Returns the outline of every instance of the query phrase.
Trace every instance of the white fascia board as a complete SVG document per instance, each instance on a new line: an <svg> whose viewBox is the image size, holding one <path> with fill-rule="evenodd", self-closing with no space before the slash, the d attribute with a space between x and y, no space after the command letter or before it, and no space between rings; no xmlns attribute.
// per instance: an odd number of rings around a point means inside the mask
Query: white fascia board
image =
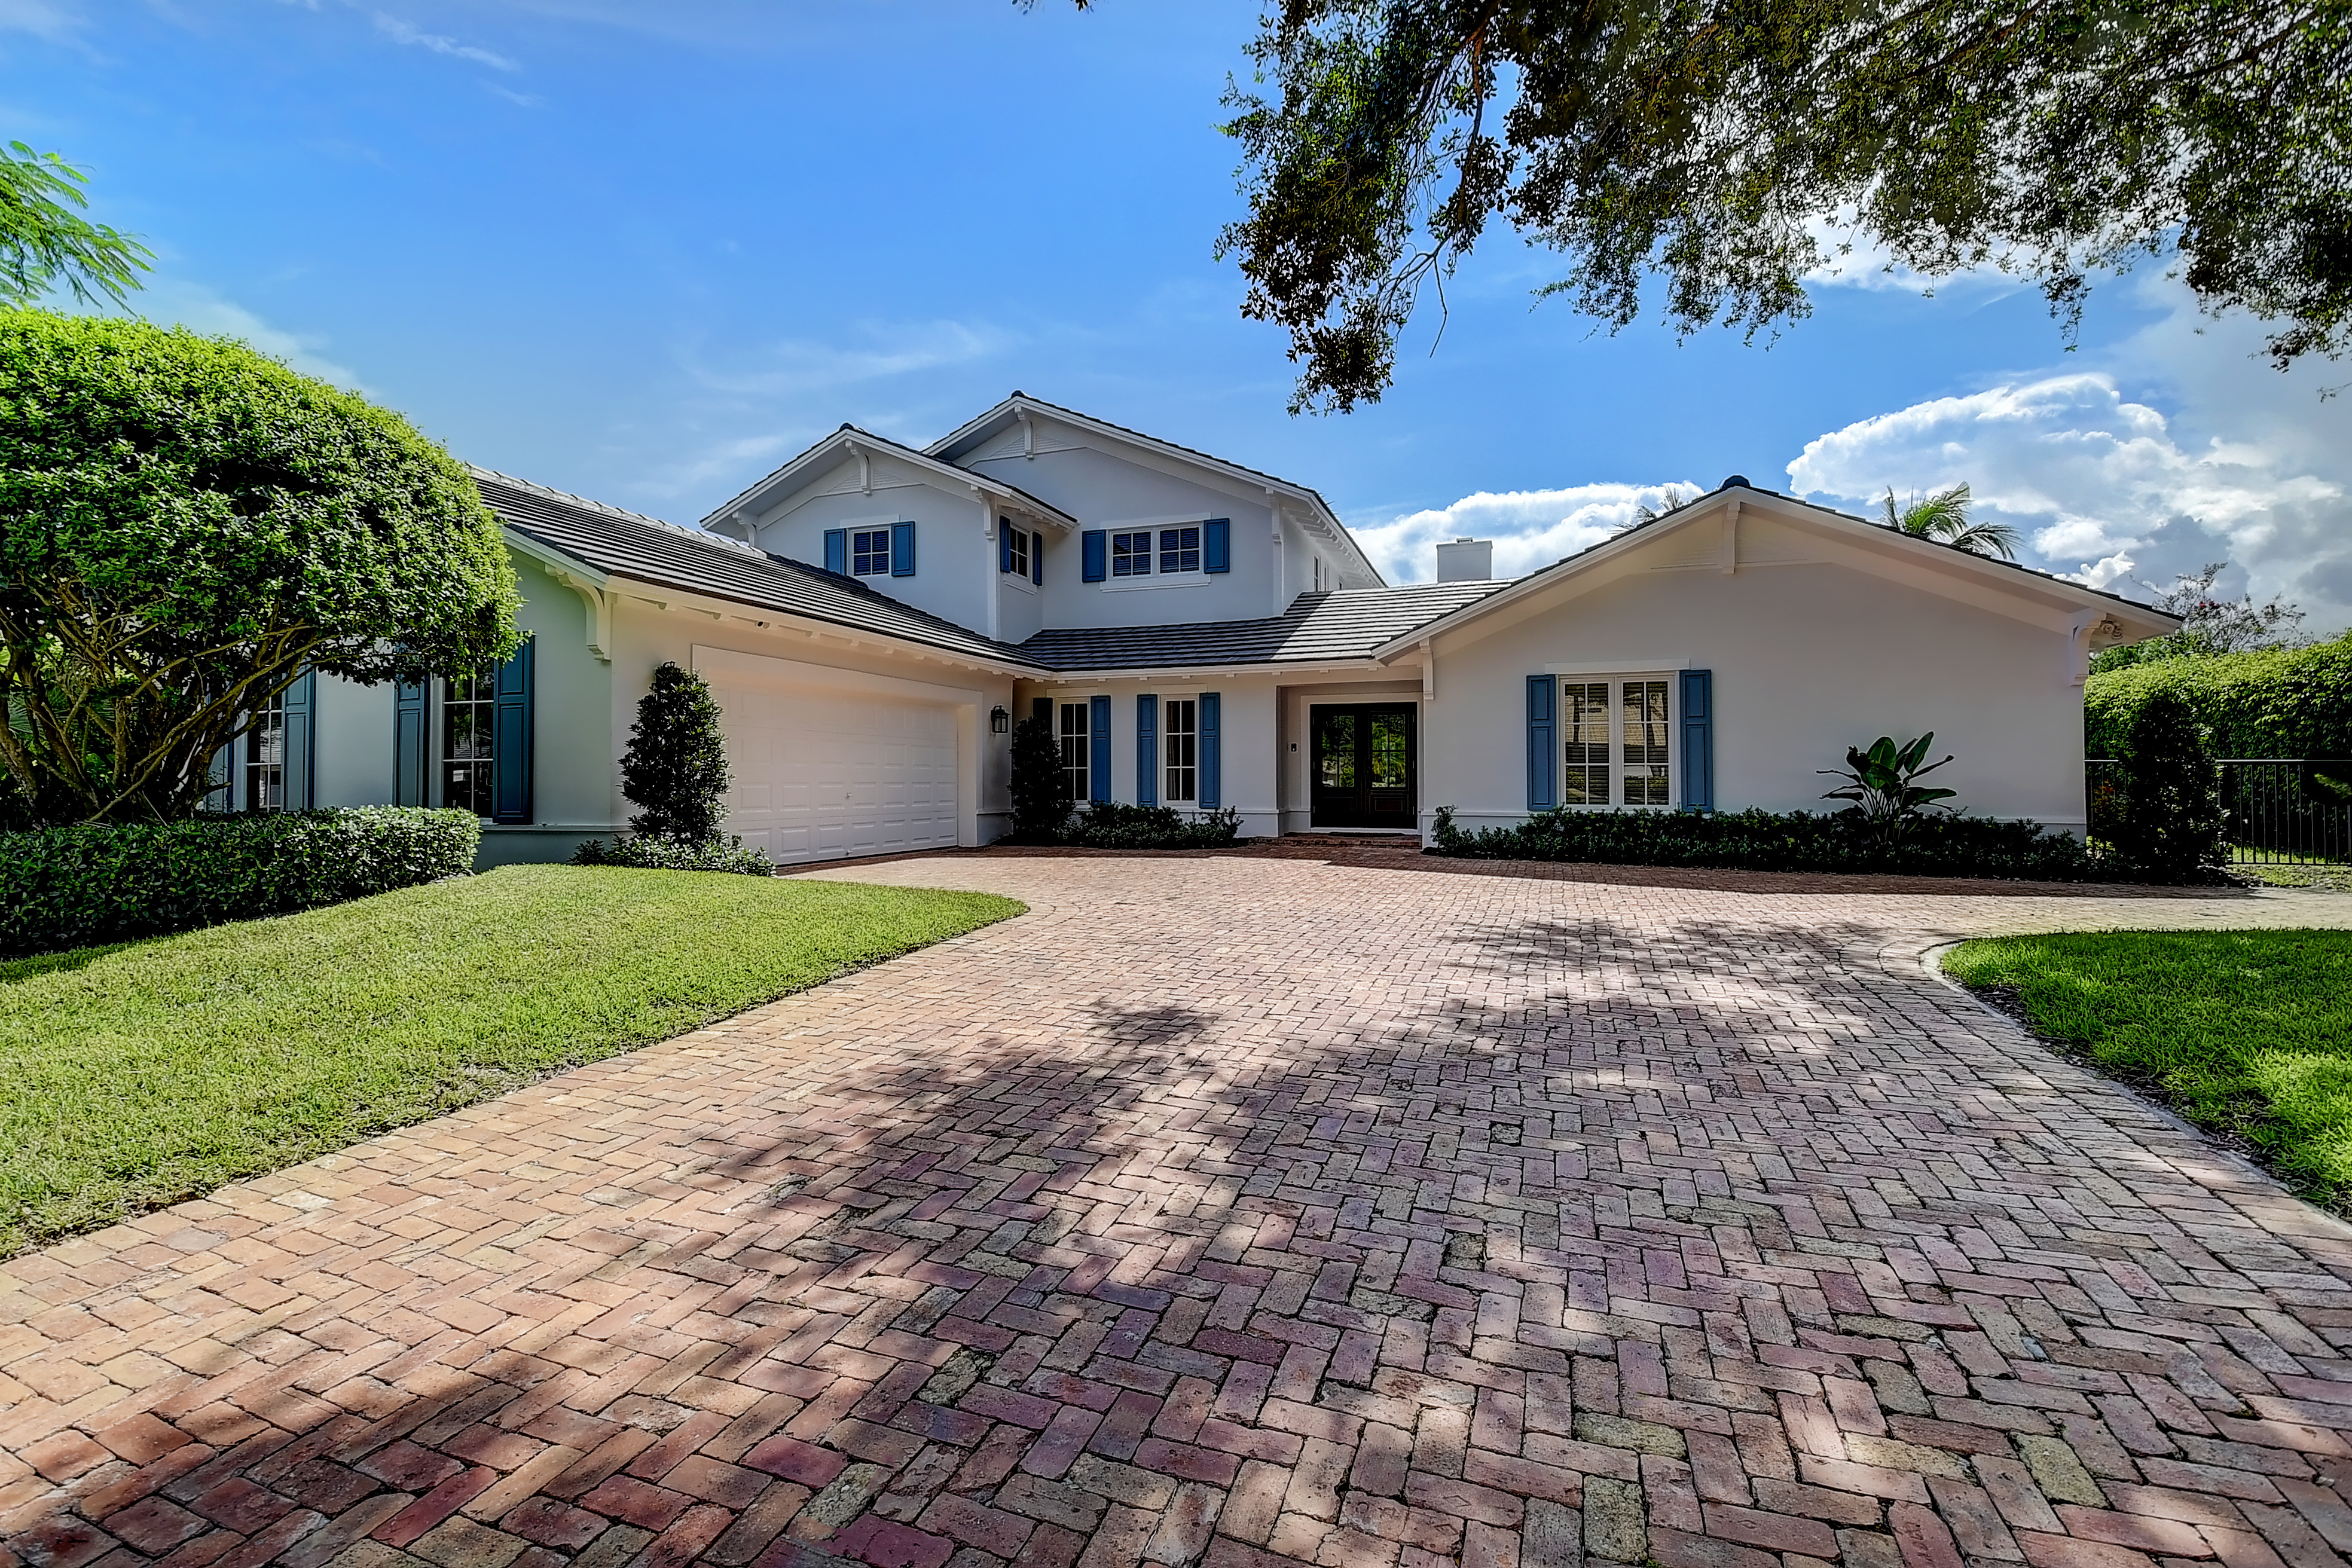
<svg viewBox="0 0 2352 1568"><path fill-rule="evenodd" d="M837 430L703 517L702 526L709 530L743 512L771 510L831 473L840 459L854 457L862 447L869 456L886 456L967 488L992 497L996 503L1066 532L1076 527L1076 520L1012 486L860 429ZM814 465L825 459L836 460L811 472Z"/></svg>
<svg viewBox="0 0 2352 1568"><path fill-rule="evenodd" d="M685 612L715 621L740 620L762 629L779 630L873 648L904 657L940 662L1014 677L1033 677L1042 674L1038 666L988 658L923 641L818 616L731 600L614 574L605 580L604 591L611 597L633 600L661 610Z"/></svg>
<svg viewBox="0 0 2352 1568"><path fill-rule="evenodd" d="M604 587L608 580L607 574L583 560L523 533L512 527L502 524L501 532L508 548L519 554L530 558L552 571L581 580L598 589Z"/></svg>
<svg viewBox="0 0 2352 1568"><path fill-rule="evenodd" d="M1145 666L1070 672L1046 672L1024 674L1023 679L1036 685L1081 686L1107 682L1226 679L1350 672L1381 673L1388 665L1365 657L1355 660L1310 664L1269 663L1210 665Z"/></svg>

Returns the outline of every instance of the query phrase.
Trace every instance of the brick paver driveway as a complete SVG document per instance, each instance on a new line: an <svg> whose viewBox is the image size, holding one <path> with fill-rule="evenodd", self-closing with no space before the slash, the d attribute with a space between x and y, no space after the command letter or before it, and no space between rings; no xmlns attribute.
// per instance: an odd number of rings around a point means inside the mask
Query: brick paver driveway
<svg viewBox="0 0 2352 1568"><path fill-rule="evenodd" d="M2352 1248L2346 1231L1920 974L1915 955L1948 933L2090 925L2343 923L2352 899L2131 901L1765 895L1335 867L1300 861L978 859L915 861L843 875L1003 889L1034 913L668 1043L0 1268L0 1534L31 1564L525 1568L867 1564L1661 1563L1666 1568L1953 1567L2142 1568L2153 1558L2329 1565L2352 1546Z"/></svg>

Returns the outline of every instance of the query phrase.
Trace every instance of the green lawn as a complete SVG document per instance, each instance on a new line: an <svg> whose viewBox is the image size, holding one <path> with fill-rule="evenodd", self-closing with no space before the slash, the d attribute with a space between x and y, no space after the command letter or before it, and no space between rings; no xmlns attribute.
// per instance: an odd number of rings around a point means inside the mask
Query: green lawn
<svg viewBox="0 0 2352 1568"><path fill-rule="evenodd" d="M0 1256L180 1199L479 1101L548 1073L659 1040L844 972L1020 913L1023 904L993 895L705 873L522 865L278 918L0 964Z"/></svg>
<svg viewBox="0 0 2352 1568"><path fill-rule="evenodd" d="M2352 1202L2352 931L2265 930L2231 932L2080 934L1971 941L1945 957L1946 972L1972 988L2014 987L2040 1032L2074 1046L2096 1066L2154 1092L2198 1125L2252 1142L2284 1180L2336 1207Z"/></svg>

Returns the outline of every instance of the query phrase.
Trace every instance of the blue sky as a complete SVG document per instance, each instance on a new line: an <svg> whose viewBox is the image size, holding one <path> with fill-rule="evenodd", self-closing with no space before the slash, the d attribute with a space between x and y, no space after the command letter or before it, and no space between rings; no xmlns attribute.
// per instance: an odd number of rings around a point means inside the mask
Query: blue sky
<svg viewBox="0 0 2352 1568"><path fill-rule="evenodd" d="M1256 7L1221 0L1108 0L1081 15L1062 0L756 4L750 0L0 0L0 114L9 134L89 169L97 217L143 235L160 257L142 312L239 336L396 407L464 458L685 522L845 419L910 442L936 436L1015 387L1318 486L1397 580L1430 575L1429 544L1458 532L1497 537L1499 563L1520 571L1599 538L1665 484L1711 486L1729 472L1858 510L1889 484L1907 492L1962 478L2034 540L2029 559L2122 589L2227 556L2235 583L2300 599L2321 632L2352 621L2352 406L2320 392L2352 376L2340 363L2281 377L2250 356L2260 333L2245 321L2207 322L2157 273L2101 289L2078 349L2066 352L2037 295L1992 278L1961 279L1928 297L1862 264L1818 285L1815 313L1768 347L1715 330L1683 342L1652 320L1611 338L1559 304L1532 304L1554 261L1497 229L1449 287L1450 319L1433 356L1433 309L1414 325L1386 401L1345 417L1290 418L1283 336L1238 317L1239 277L1211 256L1215 231L1241 210L1217 101L1254 29Z"/></svg>

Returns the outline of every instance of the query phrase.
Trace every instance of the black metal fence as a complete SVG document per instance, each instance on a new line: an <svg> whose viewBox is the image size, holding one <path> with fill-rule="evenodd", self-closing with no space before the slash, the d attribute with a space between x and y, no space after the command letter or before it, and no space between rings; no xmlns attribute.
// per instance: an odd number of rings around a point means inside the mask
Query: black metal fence
<svg viewBox="0 0 2352 1568"><path fill-rule="evenodd" d="M2338 862L2352 860L2352 759L2226 758L2220 761L2221 792L2235 861L2250 863L2279 864ZM2123 770L2115 759L2096 758L2086 763L2087 809L2091 838L2108 839L2124 806Z"/></svg>

